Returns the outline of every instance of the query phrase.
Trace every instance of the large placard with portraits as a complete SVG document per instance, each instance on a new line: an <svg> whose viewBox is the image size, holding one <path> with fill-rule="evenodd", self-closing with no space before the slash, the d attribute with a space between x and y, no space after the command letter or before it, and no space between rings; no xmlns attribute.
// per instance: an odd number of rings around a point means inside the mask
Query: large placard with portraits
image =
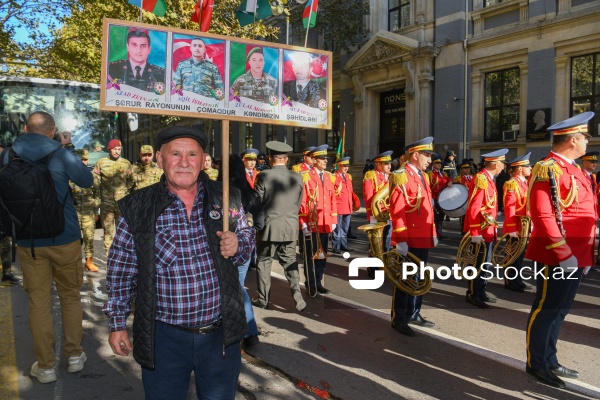
<svg viewBox="0 0 600 400"><path fill-rule="evenodd" d="M105 19L103 27L101 109L111 111L181 116L309 127L331 130L332 118L331 100L332 88L332 52L272 43L119 20Z"/></svg>

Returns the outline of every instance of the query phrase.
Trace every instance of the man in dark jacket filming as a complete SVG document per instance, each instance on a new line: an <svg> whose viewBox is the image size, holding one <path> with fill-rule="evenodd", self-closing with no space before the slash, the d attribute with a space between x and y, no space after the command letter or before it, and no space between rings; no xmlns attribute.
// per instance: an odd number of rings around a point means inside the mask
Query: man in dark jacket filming
<svg viewBox="0 0 600 400"><path fill-rule="evenodd" d="M142 377L146 399L186 399L191 372L195 374L197 398L234 399L241 362L240 343L247 329L237 267L247 261L255 242L254 230L245 218L238 191L232 188L229 210L223 210L221 182L212 181L203 171L207 135L193 128L176 126L162 129L156 136L157 162L165 172L160 182L139 190L119 201L120 215L113 244L108 255L107 287L109 298L103 309L110 321L109 344L116 355L127 356L131 351L142 368ZM134 299L133 347L126 329L126 319ZM229 231L223 231L223 212L229 212Z"/></svg>

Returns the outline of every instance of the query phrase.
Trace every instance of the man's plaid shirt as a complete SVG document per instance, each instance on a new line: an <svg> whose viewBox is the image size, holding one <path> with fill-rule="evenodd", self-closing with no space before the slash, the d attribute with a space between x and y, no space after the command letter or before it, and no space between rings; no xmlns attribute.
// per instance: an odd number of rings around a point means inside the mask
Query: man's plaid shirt
<svg viewBox="0 0 600 400"><path fill-rule="evenodd" d="M204 191L200 180L198 190L189 221L184 203L175 195L168 191L176 200L165 209L156 222L155 248L157 297L156 308L156 319L165 323L187 327L198 327L210 324L220 319L220 289L214 263L208 246L202 213ZM126 329L126 321L131 309L130 304L135 299L137 276L137 258L133 239L126 221L121 217L118 222L115 237L108 256L107 269L107 286L109 297L102 310L109 317L110 332ZM242 265L248 261L255 244L255 232L244 217L244 211L241 209L236 231L238 239L238 251L232 258L234 265Z"/></svg>

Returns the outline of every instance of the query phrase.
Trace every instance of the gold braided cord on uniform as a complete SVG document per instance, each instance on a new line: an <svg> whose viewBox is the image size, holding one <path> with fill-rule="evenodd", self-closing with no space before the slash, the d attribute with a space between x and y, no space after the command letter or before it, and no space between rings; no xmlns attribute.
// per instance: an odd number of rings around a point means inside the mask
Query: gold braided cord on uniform
<svg viewBox="0 0 600 400"><path fill-rule="evenodd" d="M486 177L482 174L477 174L474 178L474 187L468 202L468 207L469 207L475 195L478 190L485 190L485 202L481 208L481 211L485 211L486 209L490 209L494 207L496 203L497 198L497 194L495 191L492 197L490 198L487 191L488 186L488 182Z"/></svg>
<svg viewBox="0 0 600 400"><path fill-rule="evenodd" d="M336 180L336 179L335 175L330 173L331 172L325 171L326 175L327 173L332 183L335 184Z"/></svg>
<svg viewBox="0 0 600 400"><path fill-rule="evenodd" d="M308 171L301 171L300 173L304 184L305 184L309 181L310 177L309 176Z"/></svg>
<svg viewBox="0 0 600 400"><path fill-rule="evenodd" d="M530 204L529 200L532 187L535 182L544 182L549 180L549 175L548 171L551 169L554 174L556 182L556 188L561 210L568 208L575 202L577 202L579 188L577 185L574 175L571 175L571 187L567 195L563 200L558 182L563 173L563 171L554 159L551 158L547 160L543 160L535 164L532 170L527 195L527 210L530 211Z"/></svg>
<svg viewBox="0 0 600 400"><path fill-rule="evenodd" d="M417 193L414 199L416 203L411 204L405 185L408 181L408 178L405 169L400 170L396 171L390 175L389 183L390 185L390 196L396 186L400 190L404 197L407 205L407 209L405 209L405 213L410 213L416 211L420 207L422 200L421 194L422 190L421 185L418 186Z"/></svg>
<svg viewBox="0 0 600 400"><path fill-rule="evenodd" d="M373 182L374 193L377 193L387 182L383 181L381 185L378 185L376 173L374 170L368 170L363 179L363 182L370 180Z"/></svg>
<svg viewBox="0 0 600 400"><path fill-rule="evenodd" d="M340 184L335 190L335 195L338 196L339 196L342 190L342 186L344 185Z"/></svg>
<svg viewBox="0 0 600 400"><path fill-rule="evenodd" d="M525 194L521 190L518 181L519 178L515 176L509 180L504 184L504 193L510 192L514 192L516 195L516 206L515 210L518 211L524 208L527 202Z"/></svg>

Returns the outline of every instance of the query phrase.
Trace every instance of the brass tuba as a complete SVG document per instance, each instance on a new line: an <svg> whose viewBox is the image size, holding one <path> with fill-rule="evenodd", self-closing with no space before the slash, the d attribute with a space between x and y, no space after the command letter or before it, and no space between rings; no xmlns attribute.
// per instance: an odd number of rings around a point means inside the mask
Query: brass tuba
<svg viewBox="0 0 600 400"><path fill-rule="evenodd" d="M471 235L468 231L463 237L459 245L456 260L457 265L460 267L460 273L462 277L462 270L468 266L476 266L478 255L483 251L483 260L486 260L487 251L487 247L486 243L471 243ZM481 224L481 231L492 225L496 227L499 225L497 223L489 213L481 211L484 220Z"/></svg>
<svg viewBox="0 0 600 400"><path fill-rule="evenodd" d="M427 270L423 280L416 280L416 274L403 280L401 274L402 262L409 262L419 265L421 260L409 252L405 257L400 255L394 250L384 252L383 243L383 228L388 225L389 211L382 212L381 206L385 205L387 210L389 210L389 185L386 184L375 194L372 200L372 211L373 215L379 222L375 224L360 225L359 229L364 231L368 238L372 255L380 259L384 264L384 269L385 277L400 290L412 296L419 296L428 292L432 285L432 281Z"/></svg>
<svg viewBox="0 0 600 400"><path fill-rule="evenodd" d="M492 253L492 262L505 268L512 265L520 256L525 250L529 235L531 223L531 218L527 216L520 216L521 226L521 231L518 238L513 238L508 234L504 234L500 240L494 245Z"/></svg>

